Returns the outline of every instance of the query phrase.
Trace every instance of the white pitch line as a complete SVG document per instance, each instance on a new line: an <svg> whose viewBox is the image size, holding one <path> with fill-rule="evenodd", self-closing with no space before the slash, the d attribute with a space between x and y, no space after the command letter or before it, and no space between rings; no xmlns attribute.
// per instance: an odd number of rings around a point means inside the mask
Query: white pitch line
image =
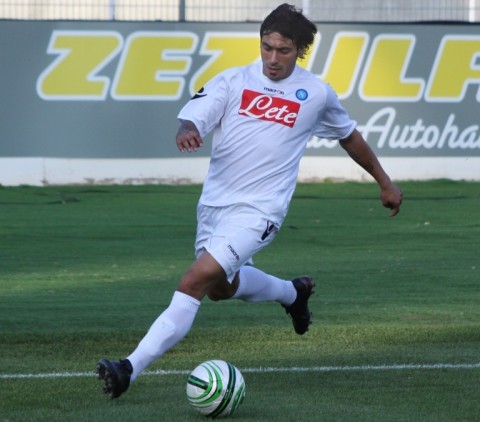
<svg viewBox="0 0 480 422"><path fill-rule="evenodd" d="M451 364L447 363L427 364L403 364L381 365L342 366L326 366L304 367L269 367L247 368L239 368L241 372L248 373L265 373L288 372L296 373L305 372L325 372L384 371L407 370L443 370L445 369L458 370L480 369L480 362L471 364ZM43 379L66 378L91 377L97 376L92 372L63 372L59 373L21 374L0 374L0 380L15 379ZM181 375L187 375L192 371L186 370L156 370L154 371L145 371L141 376Z"/></svg>

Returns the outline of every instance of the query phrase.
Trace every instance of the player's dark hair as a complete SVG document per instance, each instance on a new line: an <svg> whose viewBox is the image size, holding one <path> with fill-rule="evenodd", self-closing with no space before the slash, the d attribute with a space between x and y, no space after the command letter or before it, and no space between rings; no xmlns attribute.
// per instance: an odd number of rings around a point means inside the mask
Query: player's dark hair
<svg viewBox="0 0 480 422"><path fill-rule="evenodd" d="M276 32L286 38L291 39L298 50L300 58L303 58L305 54L313 43L317 30L316 25L302 14L302 10L290 4L284 3L279 6L267 16L261 25L260 30L260 37Z"/></svg>

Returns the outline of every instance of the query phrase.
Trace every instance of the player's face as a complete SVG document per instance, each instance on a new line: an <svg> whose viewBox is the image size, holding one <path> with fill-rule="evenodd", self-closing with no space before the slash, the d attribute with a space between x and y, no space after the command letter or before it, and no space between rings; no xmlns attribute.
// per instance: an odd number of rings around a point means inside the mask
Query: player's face
<svg viewBox="0 0 480 422"><path fill-rule="evenodd" d="M291 39L284 37L276 32L263 35L261 39L261 56L263 64L263 72L265 76L274 81L285 79L293 72L298 56L298 50Z"/></svg>

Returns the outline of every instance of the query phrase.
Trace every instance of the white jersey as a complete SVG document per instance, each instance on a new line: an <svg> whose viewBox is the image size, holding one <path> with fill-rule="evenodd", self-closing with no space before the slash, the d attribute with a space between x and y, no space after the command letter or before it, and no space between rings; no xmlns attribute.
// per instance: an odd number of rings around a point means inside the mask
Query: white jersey
<svg viewBox="0 0 480 422"><path fill-rule="evenodd" d="M209 168L199 203L211 206L224 206L239 203L248 204L264 212L280 225L286 215L295 187L300 161L308 141L313 135L331 140L347 138L355 128L356 122L351 120L332 89L313 74L297 66L288 78L278 81L272 81L263 74L261 61L248 66L226 70L215 77L183 107L178 116L179 119L193 121L202 137L213 130L213 143Z"/></svg>

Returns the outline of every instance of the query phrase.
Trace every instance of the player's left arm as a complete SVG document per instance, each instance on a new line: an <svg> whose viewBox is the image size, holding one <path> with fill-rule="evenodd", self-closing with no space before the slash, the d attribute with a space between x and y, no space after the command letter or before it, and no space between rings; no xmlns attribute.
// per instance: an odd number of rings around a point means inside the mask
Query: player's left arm
<svg viewBox="0 0 480 422"><path fill-rule="evenodd" d="M369 173L379 185L381 190L380 197L383 205L387 208L391 209L390 216L394 216L399 213L402 200L402 192L392 181L381 165L376 155L356 128L347 138L340 140L340 144L353 160Z"/></svg>

